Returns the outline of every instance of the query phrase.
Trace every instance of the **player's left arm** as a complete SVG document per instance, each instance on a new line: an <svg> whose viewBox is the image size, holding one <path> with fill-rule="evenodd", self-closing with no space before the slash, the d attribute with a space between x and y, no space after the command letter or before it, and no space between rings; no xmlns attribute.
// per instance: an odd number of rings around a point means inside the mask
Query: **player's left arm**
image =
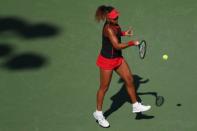
<svg viewBox="0 0 197 131"><path fill-rule="evenodd" d="M128 36L132 37L133 35L133 30L130 26L129 29L125 31L123 31L121 32L121 36Z"/></svg>

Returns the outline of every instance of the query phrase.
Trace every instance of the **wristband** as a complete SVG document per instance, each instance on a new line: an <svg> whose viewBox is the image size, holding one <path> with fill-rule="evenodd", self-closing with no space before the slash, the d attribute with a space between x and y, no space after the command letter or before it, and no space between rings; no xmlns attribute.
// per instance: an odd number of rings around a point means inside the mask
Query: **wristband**
<svg viewBox="0 0 197 131"><path fill-rule="evenodd" d="M125 36L126 34L125 30L124 32L123 30L121 33L121 36Z"/></svg>
<svg viewBox="0 0 197 131"><path fill-rule="evenodd" d="M129 41L128 44L128 46L134 46L136 44L132 41Z"/></svg>

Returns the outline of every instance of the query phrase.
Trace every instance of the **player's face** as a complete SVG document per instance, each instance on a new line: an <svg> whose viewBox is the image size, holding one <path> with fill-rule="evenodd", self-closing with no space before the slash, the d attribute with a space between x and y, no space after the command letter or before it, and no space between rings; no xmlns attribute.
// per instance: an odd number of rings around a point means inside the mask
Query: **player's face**
<svg viewBox="0 0 197 131"><path fill-rule="evenodd" d="M114 24L118 24L118 18L120 17L116 17L116 18L110 20L110 22Z"/></svg>

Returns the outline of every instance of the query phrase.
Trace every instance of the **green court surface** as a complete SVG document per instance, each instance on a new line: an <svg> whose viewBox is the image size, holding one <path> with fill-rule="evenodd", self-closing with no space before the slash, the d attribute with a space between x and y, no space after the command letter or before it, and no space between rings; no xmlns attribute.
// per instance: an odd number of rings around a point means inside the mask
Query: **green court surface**
<svg viewBox="0 0 197 131"><path fill-rule="evenodd" d="M197 86L196 82L197 74L197 58L196 60L197 44L196 40L197 32L197 0L85 0L20 0L1 0L0 3L0 131L100 131L104 130L113 131L196 131L197 127L196 123L197 119L197 105L195 101L197 98ZM128 62L134 75L138 93L143 102L152 105L152 109L144 114L140 117L132 113L131 103L126 98L126 94L123 90L123 84L118 82L119 78L115 72L108 92L105 97L103 112L107 111L112 106L116 106L118 110L110 110L108 118L111 127L107 129L99 128L92 115L96 105L96 93L99 83L99 73L95 63L97 57L101 46L101 33L103 23L97 24L94 19L94 15L97 7L103 4L109 4L116 7L120 11L121 15L119 22L123 30L127 29L131 25L134 29L134 38L145 39L148 45L148 50L145 60L140 60L138 54L138 49L134 47L123 50L124 57ZM164 104L158 108L155 104L155 94L163 96L165 100ZM168 54L169 57L167 61L162 59L162 54ZM123 38L122 41L127 41L131 38Z"/></svg>

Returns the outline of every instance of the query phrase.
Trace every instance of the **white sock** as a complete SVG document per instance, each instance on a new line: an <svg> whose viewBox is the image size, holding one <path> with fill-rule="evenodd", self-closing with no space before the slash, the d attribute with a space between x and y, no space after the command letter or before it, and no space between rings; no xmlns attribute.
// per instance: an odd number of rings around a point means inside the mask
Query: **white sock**
<svg viewBox="0 0 197 131"><path fill-rule="evenodd" d="M103 115L102 111L100 111L96 110L96 113L100 115Z"/></svg>
<svg viewBox="0 0 197 131"><path fill-rule="evenodd" d="M132 104L133 106L134 107L135 107L140 103L136 102Z"/></svg>

